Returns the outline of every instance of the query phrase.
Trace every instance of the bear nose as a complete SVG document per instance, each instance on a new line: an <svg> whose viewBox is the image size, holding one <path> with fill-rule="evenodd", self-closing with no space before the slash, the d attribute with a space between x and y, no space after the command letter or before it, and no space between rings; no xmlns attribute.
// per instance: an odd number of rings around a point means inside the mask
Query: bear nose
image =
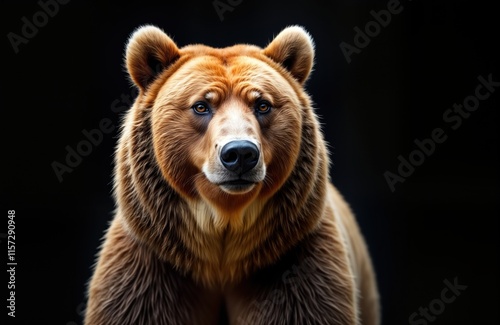
<svg viewBox="0 0 500 325"><path fill-rule="evenodd" d="M256 145L250 141L242 140L237 140L235 141L231 141L224 145L221 151L220 156L221 161L225 168L240 175L250 170L255 167L259 159L259 151Z"/></svg>

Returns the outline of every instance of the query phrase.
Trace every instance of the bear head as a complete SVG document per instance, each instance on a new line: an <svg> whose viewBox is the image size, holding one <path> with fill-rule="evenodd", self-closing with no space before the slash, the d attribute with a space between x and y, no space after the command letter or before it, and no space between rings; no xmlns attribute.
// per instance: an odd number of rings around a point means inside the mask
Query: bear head
<svg viewBox="0 0 500 325"><path fill-rule="evenodd" d="M139 89L138 104L150 110L151 132L155 158L162 175L169 185L195 206L203 206L197 213L200 225L212 222L222 227L228 224L235 226L242 224L244 211L257 209L249 207L261 207L288 179L297 159L301 143L302 110L310 106L309 100L302 87L310 74L313 64L314 49L312 40L305 30L297 26L287 27L264 49L251 45L237 45L221 49L200 45L191 45L180 48L159 28L152 26L142 26L130 37L126 52L126 64L131 80ZM213 218L208 218L200 210L206 210Z"/></svg>

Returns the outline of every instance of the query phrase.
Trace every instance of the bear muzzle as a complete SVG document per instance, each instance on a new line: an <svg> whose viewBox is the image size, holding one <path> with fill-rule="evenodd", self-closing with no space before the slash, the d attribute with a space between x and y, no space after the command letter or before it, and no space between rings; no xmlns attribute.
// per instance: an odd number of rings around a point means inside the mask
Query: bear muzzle
<svg viewBox="0 0 500 325"><path fill-rule="evenodd" d="M259 158L260 153L258 147L253 143L249 141L245 140L237 140L235 141L231 141L224 145L220 153L220 159L222 164L225 168L231 172L241 175L251 170L257 165Z"/></svg>
<svg viewBox="0 0 500 325"><path fill-rule="evenodd" d="M238 192L246 192L252 189L256 182L254 177L248 177L248 173L259 163L260 152L257 146L252 142L245 140L236 140L226 143L222 148L219 157L222 164L226 170L232 174L238 178L225 181L218 184L222 189L229 193Z"/></svg>
<svg viewBox="0 0 500 325"><path fill-rule="evenodd" d="M225 192L231 194L243 194L252 190L256 184L264 180L266 173L266 169L261 151L258 144L253 141L239 138L235 139L234 138L220 145L216 155L212 157L211 161L204 165L203 171L208 180L212 183L218 186Z"/></svg>

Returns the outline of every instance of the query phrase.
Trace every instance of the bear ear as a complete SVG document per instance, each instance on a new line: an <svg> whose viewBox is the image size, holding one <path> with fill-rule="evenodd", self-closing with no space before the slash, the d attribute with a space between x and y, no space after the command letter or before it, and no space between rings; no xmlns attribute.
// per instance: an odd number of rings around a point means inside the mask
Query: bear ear
<svg viewBox="0 0 500 325"><path fill-rule="evenodd" d="M302 84L306 81L313 67L314 55L314 44L312 39L305 29L299 26L291 26L286 28L277 35L263 51L264 54L287 69L298 82Z"/></svg>
<svg viewBox="0 0 500 325"><path fill-rule="evenodd" d="M177 46L170 37L165 34L162 30L154 26L148 25L138 28L131 36L126 47L126 66L129 74L132 80L143 92L147 87L155 78L158 74L179 58L179 50Z"/></svg>

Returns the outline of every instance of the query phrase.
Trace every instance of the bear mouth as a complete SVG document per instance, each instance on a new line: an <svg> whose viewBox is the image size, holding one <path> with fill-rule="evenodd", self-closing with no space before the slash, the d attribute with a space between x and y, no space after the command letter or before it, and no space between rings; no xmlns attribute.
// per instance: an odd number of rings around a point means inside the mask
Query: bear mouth
<svg viewBox="0 0 500 325"><path fill-rule="evenodd" d="M238 180L225 181L218 184L221 188L223 190L226 192L230 193L241 194L245 193L251 190L257 184L254 182L243 179L236 179Z"/></svg>

